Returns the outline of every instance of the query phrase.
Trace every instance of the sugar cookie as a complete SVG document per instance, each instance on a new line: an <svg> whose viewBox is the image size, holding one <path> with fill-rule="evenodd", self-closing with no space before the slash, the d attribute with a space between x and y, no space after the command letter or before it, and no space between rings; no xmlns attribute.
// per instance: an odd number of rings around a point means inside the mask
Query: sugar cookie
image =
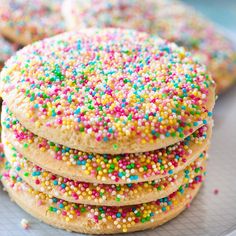
<svg viewBox="0 0 236 236"><path fill-rule="evenodd" d="M215 100L215 85L204 66L195 62L189 53L173 44L168 43L159 38L131 30L111 29L85 29L78 32L67 33L41 41L26 47L17 53L17 57L10 58L1 74L1 90L2 96L7 105L24 127L38 135L56 143L83 151L100 153L113 154L143 152L154 150L171 145L185 138L207 122L212 113Z"/></svg>

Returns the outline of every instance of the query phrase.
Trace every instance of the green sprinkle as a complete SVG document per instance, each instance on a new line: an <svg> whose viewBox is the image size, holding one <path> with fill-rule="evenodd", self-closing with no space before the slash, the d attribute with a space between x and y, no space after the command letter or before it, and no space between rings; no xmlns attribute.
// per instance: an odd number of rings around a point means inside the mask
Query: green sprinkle
<svg viewBox="0 0 236 236"><path fill-rule="evenodd" d="M28 148L29 144L25 143L23 145L24 148Z"/></svg>

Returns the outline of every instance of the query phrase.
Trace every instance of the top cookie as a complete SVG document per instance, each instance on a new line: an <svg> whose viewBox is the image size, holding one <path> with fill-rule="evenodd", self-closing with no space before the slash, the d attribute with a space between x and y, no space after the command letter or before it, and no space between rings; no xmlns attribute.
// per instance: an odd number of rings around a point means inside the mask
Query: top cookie
<svg viewBox="0 0 236 236"><path fill-rule="evenodd" d="M168 146L183 139L205 123L211 113L215 99L215 85L206 71L205 67L193 60L190 53L157 37L131 30L111 29L85 29L78 32L66 33L34 44L26 47L9 60L1 74L1 92L6 104L23 126L32 132L53 142L86 152L105 153L109 154L143 152L157 149Z"/></svg>
<svg viewBox="0 0 236 236"><path fill-rule="evenodd" d="M38 40L55 35L61 33L65 31L64 23L60 11L60 7L61 1L59 0L48 1L44 0L5 0L0 2L0 30L4 36L19 44L26 45Z"/></svg>

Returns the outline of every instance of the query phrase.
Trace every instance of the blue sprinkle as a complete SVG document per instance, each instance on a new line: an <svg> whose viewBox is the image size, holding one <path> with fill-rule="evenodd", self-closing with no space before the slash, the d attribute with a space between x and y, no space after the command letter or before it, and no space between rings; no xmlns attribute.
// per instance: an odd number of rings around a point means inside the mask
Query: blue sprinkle
<svg viewBox="0 0 236 236"><path fill-rule="evenodd" d="M63 189L67 186L63 183L62 182L61 186Z"/></svg>
<svg viewBox="0 0 236 236"><path fill-rule="evenodd" d="M171 205L172 205L172 202L170 201L166 204Z"/></svg>
<svg viewBox="0 0 236 236"><path fill-rule="evenodd" d="M120 218L121 217L121 213L118 212L116 215L117 218Z"/></svg>
<svg viewBox="0 0 236 236"><path fill-rule="evenodd" d="M52 200L55 204L57 201L57 199L56 198L52 198Z"/></svg>
<svg viewBox="0 0 236 236"><path fill-rule="evenodd" d="M179 189L179 191L182 195L184 193L184 189Z"/></svg>
<svg viewBox="0 0 236 236"><path fill-rule="evenodd" d="M155 132L157 131L153 130L152 129L151 134L155 135L157 133Z"/></svg>
<svg viewBox="0 0 236 236"><path fill-rule="evenodd" d="M80 51L82 47L81 46L81 40L78 40L77 43L77 50Z"/></svg>
<svg viewBox="0 0 236 236"><path fill-rule="evenodd" d="M77 163L77 165L81 166L79 165L85 165L86 163L86 161L84 160L82 161L78 160Z"/></svg>
<svg viewBox="0 0 236 236"><path fill-rule="evenodd" d="M166 207L162 207L162 211L165 212L166 211Z"/></svg>
<svg viewBox="0 0 236 236"><path fill-rule="evenodd" d="M17 177L17 181L20 182L22 181L22 178L21 177Z"/></svg>
<svg viewBox="0 0 236 236"><path fill-rule="evenodd" d="M138 180L138 176L135 175L131 175L133 176L130 176L130 180Z"/></svg>
<svg viewBox="0 0 236 236"><path fill-rule="evenodd" d="M111 128L109 128L108 131L109 133L113 133L113 129Z"/></svg>
<svg viewBox="0 0 236 236"><path fill-rule="evenodd" d="M80 110L82 109L78 108L74 111L74 115L75 113L76 115L80 113L82 111Z"/></svg>
<svg viewBox="0 0 236 236"><path fill-rule="evenodd" d="M41 174L41 172L37 171L36 171L32 173L32 176L40 176Z"/></svg>
<svg viewBox="0 0 236 236"><path fill-rule="evenodd" d="M189 136L185 139L188 141L192 140L191 139L191 137Z"/></svg>
<svg viewBox="0 0 236 236"><path fill-rule="evenodd" d="M122 172L119 172L118 175L120 178L123 176Z"/></svg>
<svg viewBox="0 0 236 236"><path fill-rule="evenodd" d="M72 101L72 97L73 96L69 95L67 100L70 104Z"/></svg>
<svg viewBox="0 0 236 236"><path fill-rule="evenodd" d="M201 180L200 179L199 176L196 176L195 179L197 181Z"/></svg>

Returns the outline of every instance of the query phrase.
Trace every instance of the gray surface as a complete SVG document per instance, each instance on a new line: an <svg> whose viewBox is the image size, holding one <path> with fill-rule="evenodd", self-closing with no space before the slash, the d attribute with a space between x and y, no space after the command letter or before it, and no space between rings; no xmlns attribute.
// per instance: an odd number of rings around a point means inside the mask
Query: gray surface
<svg viewBox="0 0 236 236"><path fill-rule="evenodd" d="M141 233L130 234L128 235L163 236L185 236L183 235L193 236L197 235L212 236L225 235L236 236L236 160L235 156L236 142L236 85L228 93L221 96L216 105L215 112L215 125L212 143L210 150L210 158L208 162L208 172L206 181L204 186L190 208L172 221L162 226L155 230ZM23 235L30 236L65 236L78 235L55 229L42 223L30 216L9 200L6 193L0 191L0 236L19 236ZM224 25L230 29L235 31L230 33L235 40L236 27L236 14L231 14L236 12L236 0L224 1L224 9L221 0L185 0L185 2L193 3L200 10L218 23ZM22 217L30 221L30 230L24 230L21 228L20 224ZM217 195L213 194L215 189L220 190ZM205 6L201 5L204 1ZM218 17L220 13L221 17Z"/></svg>

